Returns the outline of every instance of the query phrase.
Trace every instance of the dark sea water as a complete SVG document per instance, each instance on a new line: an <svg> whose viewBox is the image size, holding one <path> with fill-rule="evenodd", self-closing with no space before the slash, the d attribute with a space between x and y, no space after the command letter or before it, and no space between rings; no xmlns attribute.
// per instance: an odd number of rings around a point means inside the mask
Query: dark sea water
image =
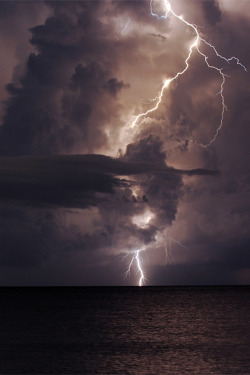
<svg viewBox="0 0 250 375"><path fill-rule="evenodd" d="M80 288L0 288L0 374L250 374L250 287L104 287Z"/></svg>

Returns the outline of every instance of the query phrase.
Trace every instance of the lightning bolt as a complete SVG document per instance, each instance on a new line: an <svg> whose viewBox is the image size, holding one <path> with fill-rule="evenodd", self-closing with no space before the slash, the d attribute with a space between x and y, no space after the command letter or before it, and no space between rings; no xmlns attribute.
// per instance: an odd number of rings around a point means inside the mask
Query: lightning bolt
<svg viewBox="0 0 250 375"><path fill-rule="evenodd" d="M142 258L141 253L146 251L147 249L146 247L140 248L142 249L131 251L127 251L126 255L122 259L127 258L132 252L132 257L127 268L127 270L124 274L125 277L129 277L131 270L133 266L137 268L137 273L139 273L140 277L139 276L138 286L142 286L146 283L146 279L142 264L143 263L143 259ZM164 243L164 247L166 259L166 265L168 262L169 258L173 258L172 253L173 243L178 246L183 248L187 250L189 250L189 248L182 244L182 243L167 235L167 237Z"/></svg>
<svg viewBox="0 0 250 375"><path fill-rule="evenodd" d="M128 20L124 26L122 27L121 31L122 35L126 30L131 21L131 20L129 17Z"/></svg>
<svg viewBox="0 0 250 375"><path fill-rule="evenodd" d="M162 0L165 7L165 14L161 16L153 12L153 0L150 0L150 11L152 16L158 19L166 19L170 14L179 20L193 30L195 35L195 39L189 47L187 59L186 57L185 62L185 66L183 70L176 73L174 77L167 79L163 81L161 90L157 97L151 100L156 102L155 106L148 110L137 115L131 125L133 129L140 119L157 110L162 100L163 95L167 87L180 76L185 74L189 67L189 62L193 52L195 50L203 57L206 64L208 68L216 71L220 74L221 78L221 82L219 94L221 98L221 106L222 104L221 117L220 122L212 139L206 144L201 144L199 145L205 148L209 146L216 140L219 133L223 125L224 115L227 108L225 103L224 92L224 88L226 80L227 75L223 72L223 68L219 68L215 65L211 65L208 61L208 56L206 55L200 50L199 45L203 43L211 49L213 50L217 57L223 60L229 64L234 61L247 72L246 67L241 63L237 57L233 57L227 58L219 54L214 45L211 44L201 37L199 32L197 26L191 23L184 19L182 15L177 15L173 10L169 1L167 0Z"/></svg>
<svg viewBox="0 0 250 375"><path fill-rule="evenodd" d="M198 52L198 54L204 58L204 61L208 68L216 71L221 77L220 91L218 93L221 98L221 116L219 124L212 139L206 144L200 144L201 147L207 148L214 142L215 142L223 125L224 115L227 108L224 96L224 88L226 81L226 77L228 77L223 71L224 68L220 68L214 65L211 65L208 61L208 56L200 50L200 45L203 44L210 48L219 59L224 60L228 65L233 61L247 72L246 67L242 64L238 58L234 56L227 58L220 54L214 46L201 37L197 27L195 24L190 23L180 15L178 15L174 12L170 3L168 0L162 0L165 7L165 13L161 16L153 12L153 0L150 0L150 14L160 20L161 19L166 20L170 15L176 18L194 31L195 37L189 47L183 70L177 72L175 76L164 80L161 84L161 88L159 93L155 98L150 100L149 103L156 103L153 107L144 112L140 113L136 116L131 124L131 128L134 128L140 119L157 110L162 100L165 91L173 81L176 81L178 77L184 75L189 68L190 64L190 60L194 50ZM141 286L146 282L142 266L141 252L146 250L145 248L134 251L126 273L124 275L129 276L132 266L135 265L140 276L138 285ZM168 237L164 245L166 256L166 263L169 256L172 252L172 245L173 241L177 245L187 249L187 247L170 237Z"/></svg>
<svg viewBox="0 0 250 375"><path fill-rule="evenodd" d="M166 262L165 262L167 265L169 257L170 258L173 259L172 250L172 243L174 243L180 247L185 248L183 249L189 250L189 248L184 245L179 241L174 239L171 237L167 237L167 239L164 244L165 251L166 257Z"/></svg>
<svg viewBox="0 0 250 375"><path fill-rule="evenodd" d="M146 281L142 267L142 259L140 253L146 249L141 249L135 251L130 262L127 270L125 273L125 277L127 277L130 273L132 267L134 263L135 263L140 276L138 284L141 288L145 282Z"/></svg>

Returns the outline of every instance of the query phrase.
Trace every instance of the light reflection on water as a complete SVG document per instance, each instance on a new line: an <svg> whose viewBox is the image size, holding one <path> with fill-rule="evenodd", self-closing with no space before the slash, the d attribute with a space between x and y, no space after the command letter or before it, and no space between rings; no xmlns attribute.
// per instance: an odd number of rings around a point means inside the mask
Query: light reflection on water
<svg viewBox="0 0 250 375"><path fill-rule="evenodd" d="M2 291L0 295L1 301L0 329L1 339L0 358L1 368L0 373L29 373L100 374L243 374L250 373L250 358L249 354L250 336L249 332L250 310L249 288L236 287L176 288L160 288L156 287L130 288L55 288L18 289Z"/></svg>

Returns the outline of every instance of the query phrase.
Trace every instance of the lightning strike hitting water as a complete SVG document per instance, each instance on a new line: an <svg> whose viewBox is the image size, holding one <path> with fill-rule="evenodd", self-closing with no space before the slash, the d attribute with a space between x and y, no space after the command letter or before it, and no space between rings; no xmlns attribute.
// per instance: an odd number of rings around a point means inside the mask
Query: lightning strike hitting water
<svg viewBox="0 0 250 375"><path fill-rule="evenodd" d="M223 125L224 115L227 108L224 97L224 87L226 80L227 75L223 72L223 68L218 68L217 66L209 64L208 60L208 56L203 53L199 48L199 44L203 43L207 46L213 50L217 57L225 61L229 64L234 60L239 65L246 71L247 71L246 67L241 63L238 58L234 57L227 58L219 54L214 46L201 37L199 32L197 26L185 20L181 15L177 15L172 9L170 2L167 0L162 0L165 7L165 14L161 16L153 12L153 0L150 0L150 7L151 15L159 19L167 19L168 15L170 14L185 24L189 27L192 28L196 36L194 42L192 42L189 48L188 56L185 60L185 66L183 70L177 73L174 77L164 80L159 95L152 100L156 102L155 106L145 112L138 114L135 118L131 125L132 129L135 126L139 119L146 116L150 113L155 111L159 106L162 100L163 95L166 88L174 81L180 76L184 74L188 70L189 66L189 61L192 55L194 49L203 57L206 64L208 68L216 71L220 74L221 78L221 82L219 94L221 98L222 109L220 122L212 139L206 144L201 144L199 145L206 148L211 145L216 139Z"/></svg>
<svg viewBox="0 0 250 375"><path fill-rule="evenodd" d="M134 265L135 266L140 276L138 283L138 286L142 286L145 284L146 280L145 274L143 270L141 253L147 251L147 248L144 247L139 250L132 251L132 258L124 275L127 278L130 274L131 269ZM167 237L163 245L162 243L162 246L164 246L166 261L165 263L167 264L170 258L173 259L172 251L173 245L172 246L173 243L180 247L185 248L183 249L189 250L189 248L184 245L179 241L178 241L167 235ZM124 258L125 258L131 254L130 250L128 251Z"/></svg>
<svg viewBox="0 0 250 375"><path fill-rule="evenodd" d="M135 262L138 271L140 275L140 279L139 280L138 285L141 286L145 283L146 279L145 278L144 273L142 269L142 260L140 254L140 253L145 250L143 249L139 250L136 250L134 253L132 258L130 262L127 270L125 274L125 276L128 276L130 273L131 268Z"/></svg>

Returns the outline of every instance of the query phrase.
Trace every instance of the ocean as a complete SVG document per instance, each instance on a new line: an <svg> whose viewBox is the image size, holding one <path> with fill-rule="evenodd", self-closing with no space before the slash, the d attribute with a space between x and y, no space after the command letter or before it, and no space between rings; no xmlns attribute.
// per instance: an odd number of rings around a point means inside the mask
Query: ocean
<svg viewBox="0 0 250 375"><path fill-rule="evenodd" d="M0 374L139 374L224 374L250 374L250 287L245 287L226 287L68 287L54 288L47 287L21 288L0 288Z"/></svg>

